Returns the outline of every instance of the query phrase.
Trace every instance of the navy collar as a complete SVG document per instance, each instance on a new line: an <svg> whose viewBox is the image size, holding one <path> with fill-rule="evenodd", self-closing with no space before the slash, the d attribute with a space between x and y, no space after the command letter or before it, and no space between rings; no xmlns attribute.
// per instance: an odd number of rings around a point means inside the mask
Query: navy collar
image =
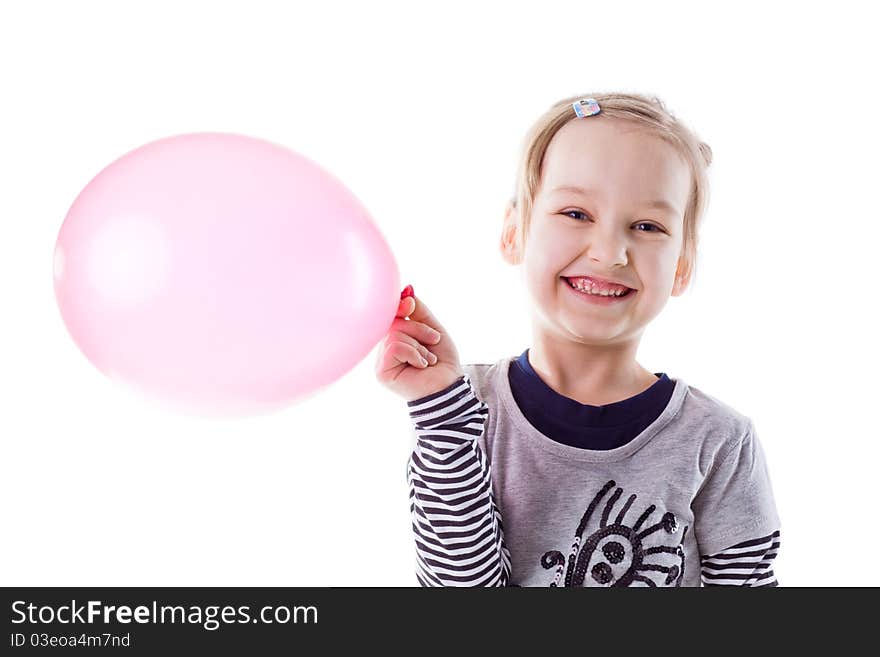
<svg viewBox="0 0 880 657"><path fill-rule="evenodd" d="M552 418L555 425L561 423L574 429L588 427L614 427L632 424L635 420L649 416L657 417L667 405L676 383L664 373L654 373L659 379L647 389L632 397L616 402L600 406L586 405L558 393L543 381L533 369L528 359L528 348L519 357L511 362L509 373L511 388L516 401L526 416Z"/></svg>

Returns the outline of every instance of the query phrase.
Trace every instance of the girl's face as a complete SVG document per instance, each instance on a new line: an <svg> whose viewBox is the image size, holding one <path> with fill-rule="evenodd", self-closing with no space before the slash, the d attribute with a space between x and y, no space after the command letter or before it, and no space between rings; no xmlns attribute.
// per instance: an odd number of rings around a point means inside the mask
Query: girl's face
<svg viewBox="0 0 880 657"><path fill-rule="evenodd" d="M690 187L690 169L670 145L628 124L584 118L569 122L555 134L545 154L541 184L535 198L525 249L520 260L509 245L509 234L514 218L508 211L503 249L507 262L523 265L523 274L534 307L545 327L583 344L608 344L636 339L650 321L661 311L670 295L681 294L687 284L677 269L683 240L683 214ZM565 277L596 276L624 284L636 291L610 304L593 304L571 289Z"/></svg>

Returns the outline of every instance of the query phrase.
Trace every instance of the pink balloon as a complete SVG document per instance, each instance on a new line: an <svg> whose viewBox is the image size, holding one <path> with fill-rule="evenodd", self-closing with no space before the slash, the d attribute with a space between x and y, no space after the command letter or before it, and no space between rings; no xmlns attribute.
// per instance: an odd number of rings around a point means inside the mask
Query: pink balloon
<svg viewBox="0 0 880 657"><path fill-rule="evenodd" d="M277 410L341 377L365 357L390 328L399 302L399 272L391 250L363 206L341 182L305 157L273 143L240 135L198 132L161 139L131 151L102 170L77 196L59 232L54 257L55 295L66 326L81 351L101 372L179 410L208 415L245 415Z"/></svg>

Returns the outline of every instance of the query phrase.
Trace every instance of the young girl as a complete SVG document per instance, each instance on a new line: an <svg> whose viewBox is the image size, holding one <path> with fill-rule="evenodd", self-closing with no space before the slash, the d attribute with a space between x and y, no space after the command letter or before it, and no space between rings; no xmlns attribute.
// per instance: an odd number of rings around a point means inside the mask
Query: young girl
<svg viewBox="0 0 880 657"><path fill-rule="evenodd" d="M642 332L672 296L683 294L693 274L700 222L706 207L711 149L652 97L615 93L562 99L541 116L527 136L518 173L517 194L506 209L500 246L505 261L521 267L533 308L531 348L491 364L461 364L451 337L408 286L375 365L378 380L405 398L418 440L407 467L419 581L422 586L777 586L771 565L779 546L779 522L764 454L751 419L678 377L647 371L635 358Z"/></svg>

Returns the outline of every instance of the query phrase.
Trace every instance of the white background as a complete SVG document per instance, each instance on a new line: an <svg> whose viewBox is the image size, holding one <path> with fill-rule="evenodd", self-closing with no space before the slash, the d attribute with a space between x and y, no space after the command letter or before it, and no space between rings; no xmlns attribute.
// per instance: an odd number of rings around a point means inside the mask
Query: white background
<svg viewBox="0 0 880 657"><path fill-rule="evenodd" d="M878 139L875 31L860 3L573 2L493 3L468 2L4 2L0 11L0 292L0 585L413 586L415 562L404 468L413 440L404 402L374 381L374 353L322 393L272 416L231 421L193 419L163 411L114 386L85 359L67 333L55 304L51 262L57 232L75 195L104 166L140 144L190 130L237 132L275 141L310 156L345 182L368 207L396 255L402 276L448 328L465 362L490 362L525 350L531 339L526 295L517 270L502 263L497 246L504 203L513 190L517 150L527 127L557 98L615 89L657 94L713 148L712 194L693 288L670 302L645 333L638 359L647 368L682 378L753 418L768 458L784 534L775 571L782 585L878 585L880 576L870 560L879 539L877 392Z"/></svg>

